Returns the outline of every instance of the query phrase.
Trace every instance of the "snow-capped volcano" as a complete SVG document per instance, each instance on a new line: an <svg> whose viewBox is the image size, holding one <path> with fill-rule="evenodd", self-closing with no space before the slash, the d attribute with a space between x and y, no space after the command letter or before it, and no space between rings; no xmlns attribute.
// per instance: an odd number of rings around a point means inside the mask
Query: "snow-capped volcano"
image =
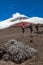
<svg viewBox="0 0 43 65"><path fill-rule="evenodd" d="M19 21L24 20L26 20L30 18L22 14L18 13L15 14L14 13L12 17L14 18L10 21L13 22L19 20Z"/></svg>
<svg viewBox="0 0 43 65"><path fill-rule="evenodd" d="M30 18L22 14L18 13L15 14L13 14L11 18L8 19L1 22L0 23L0 29L2 29L10 27L11 25L15 25L15 24L23 22L24 24L24 22L29 23L31 23L38 24L36 23L43 24L43 18L36 17L32 17Z"/></svg>
<svg viewBox="0 0 43 65"><path fill-rule="evenodd" d="M28 17L22 14L18 13L12 15L13 18L24 17L28 18Z"/></svg>

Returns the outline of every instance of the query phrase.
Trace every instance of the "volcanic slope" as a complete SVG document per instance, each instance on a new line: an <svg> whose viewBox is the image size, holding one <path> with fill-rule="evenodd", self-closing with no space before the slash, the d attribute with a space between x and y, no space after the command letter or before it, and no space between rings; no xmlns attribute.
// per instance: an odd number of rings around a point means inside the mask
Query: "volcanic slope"
<svg viewBox="0 0 43 65"><path fill-rule="evenodd" d="M32 38L31 35L29 28L26 28L24 33L23 35L21 27L19 27L11 28L13 27L1 30L0 31L0 45L2 45L6 43L7 42L9 41L7 40L15 39L28 45L31 47L32 47L38 50L36 55L31 59L27 61L26 61L23 63L19 65L43 65L43 27L39 27L39 31L41 32L38 33L34 31L36 31L34 26L33 25L33 29ZM9 62L0 61L0 65L4 65L2 64L9 65L18 65L14 63L13 62L9 61L7 61Z"/></svg>

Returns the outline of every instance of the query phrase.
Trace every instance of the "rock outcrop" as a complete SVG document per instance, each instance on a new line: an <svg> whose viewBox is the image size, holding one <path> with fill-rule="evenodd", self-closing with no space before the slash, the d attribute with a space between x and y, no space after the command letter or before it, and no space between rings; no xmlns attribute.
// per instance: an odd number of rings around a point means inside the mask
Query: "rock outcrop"
<svg viewBox="0 0 43 65"><path fill-rule="evenodd" d="M3 45L3 47L4 49L3 49L0 51L0 55L2 53L4 57L3 58L7 56L8 57L9 56L10 60L16 62L16 63L21 63L28 59L32 58L36 54L37 51L34 48L32 48L30 46L23 44L22 42L18 42L18 41L12 39L12 40L8 41L9 42ZM6 55L4 55L4 52L6 52L5 54L6 54ZM6 54L6 53L8 53ZM1 49L1 48L0 48ZM7 55L8 54L8 55Z"/></svg>

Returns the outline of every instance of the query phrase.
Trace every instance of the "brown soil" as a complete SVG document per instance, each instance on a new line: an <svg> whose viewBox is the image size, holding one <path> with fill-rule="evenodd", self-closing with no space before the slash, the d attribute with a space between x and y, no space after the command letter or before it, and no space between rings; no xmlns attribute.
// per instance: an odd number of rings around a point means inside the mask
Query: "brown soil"
<svg viewBox="0 0 43 65"><path fill-rule="evenodd" d="M22 30L20 27L15 27L17 28L10 28L2 30L0 30L0 45L4 44L8 42L8 40L13 39L15 39L19 41L23 42L31 47L32 47L38 50L37 53L32 59L28 60L21 64L17 64L13 62L10 61L6 62L2 60L1 62L0 60L0 65L43 65L43 27L39 27L40 33L39 34L35 33L35 27L33 33L32 34L32 38L31 35L29 28L27 28L25 29L25 33L23 35Z"/></svg>

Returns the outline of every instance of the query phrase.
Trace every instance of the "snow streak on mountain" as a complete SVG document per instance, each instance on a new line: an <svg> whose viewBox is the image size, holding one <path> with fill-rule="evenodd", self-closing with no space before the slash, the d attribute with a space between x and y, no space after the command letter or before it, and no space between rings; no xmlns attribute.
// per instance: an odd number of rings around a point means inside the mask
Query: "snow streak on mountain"
<svg viewBox="0 0 43 65"><path fill-rule="evenodd" d="M23 22L31 23L35 24L40 23L38 24L43 24L43 18L36 17L32 17L30 18L22 14L18 13L14 14L13 14L11 18L8 19L1 22L0 23L0 29L8 28L9 27L18 23Z"/></svg>

